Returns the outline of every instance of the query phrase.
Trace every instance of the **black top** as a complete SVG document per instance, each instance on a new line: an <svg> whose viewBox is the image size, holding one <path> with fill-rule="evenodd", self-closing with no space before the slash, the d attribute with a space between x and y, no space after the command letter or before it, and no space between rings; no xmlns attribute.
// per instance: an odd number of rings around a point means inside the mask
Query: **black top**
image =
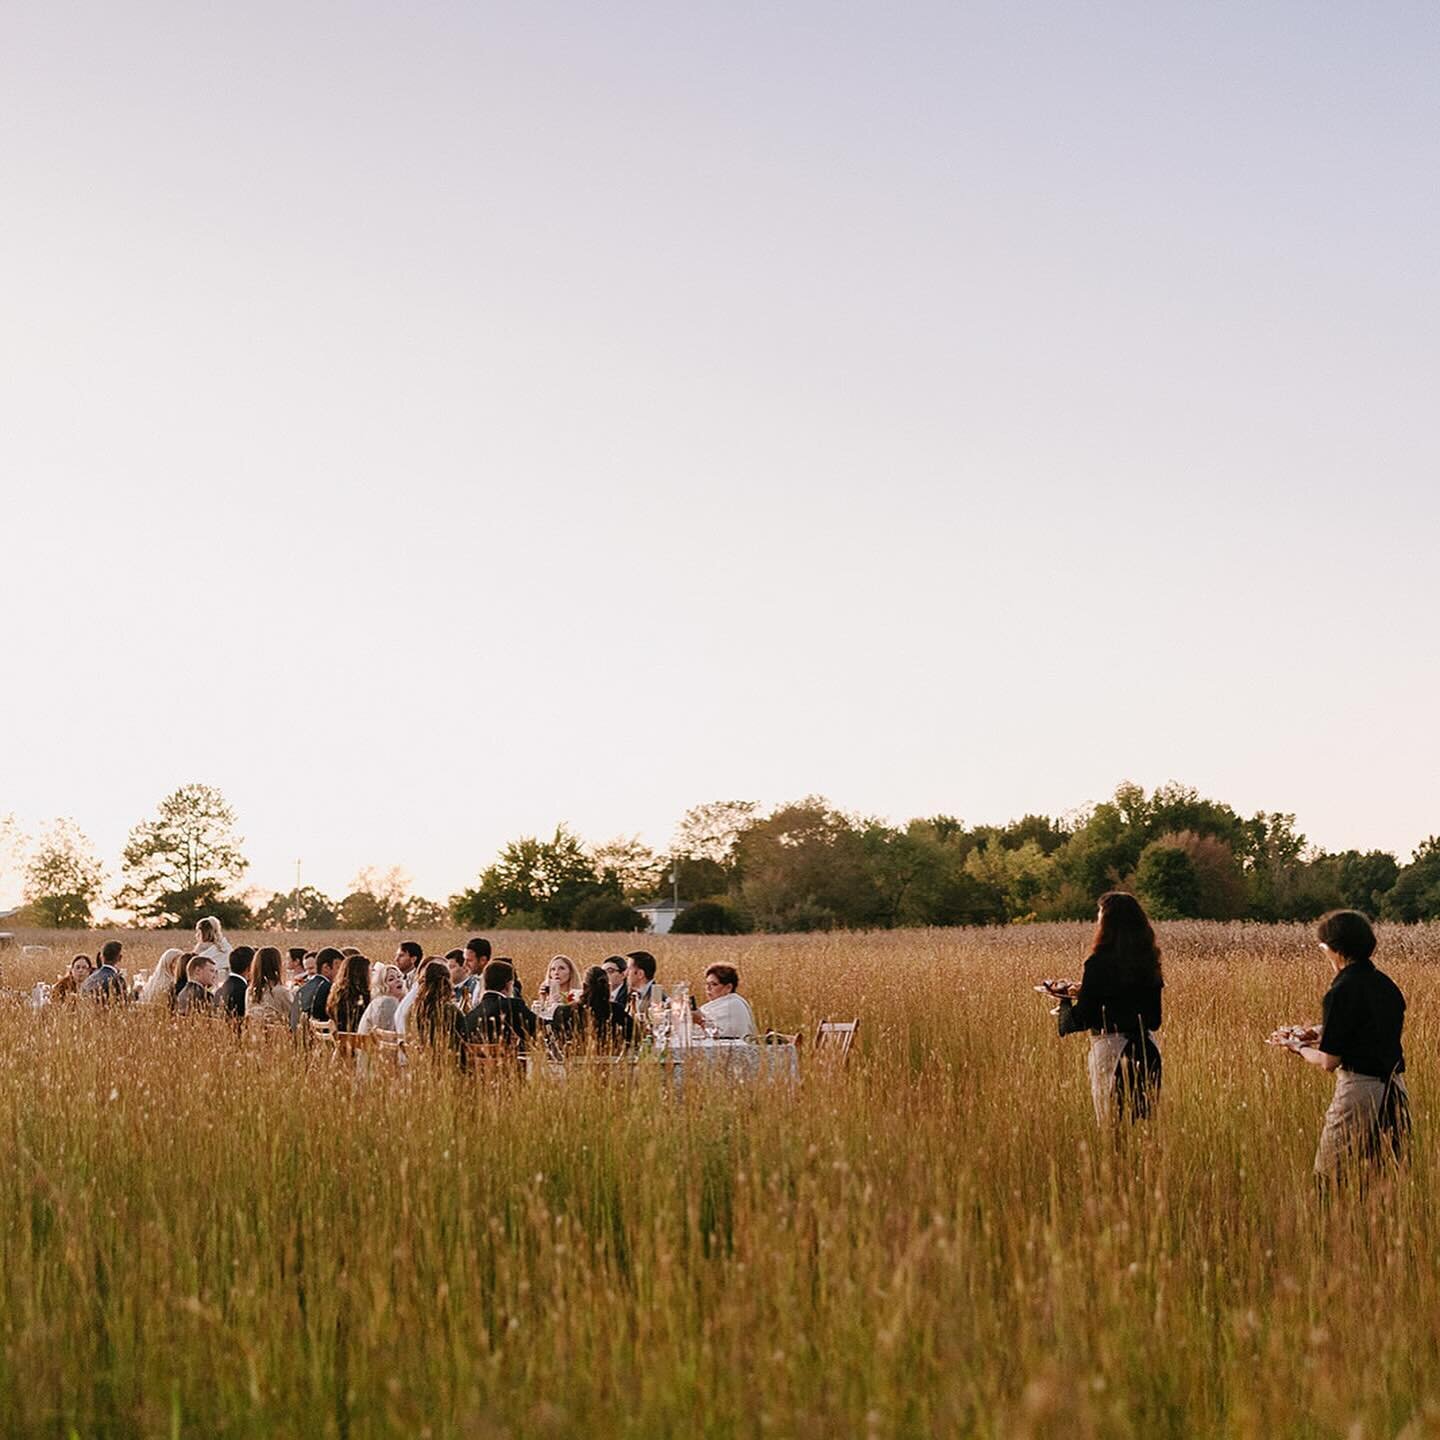
<svg viewBox="0 0 1440 1440"><path fill-rule="evenodd" d="M478 1003L459 1020L459 1030L462 1040L519 1043L527 1036L533 1037L537 1029L537 1017L523 1000L489 991L483 992Z"/></svg>
<svg viewBox="0 0 1440 1440"><path fill-rule="evenodd" d="M1339 1057L1343 1069L1385 1080L1395 1071L1405 1070L1401 1039L1405 1002L1399 987L1369 960L1351 962L1339 971L1324 997L1322 1033L1318 1047L1322 1052Z"/></svg>
<svg viewBox="0 0 1440 1440"><path fill-rule="evenodd" d="M1059 1033L1063 1035L1083 1031L1135 1034L1160 1029L1162 1017L1161 995L1163 980L1137 981L1115 975L1113 963L1103 956L1093 954L1085 963L1079 996L1074 1000L1061 1000L1058 1018Z"/></svg>
<svg viewBox="0 0 1440 1440"><path fill-rule="evenodd" d="M316 974L307 978L299 991L298 1000L298 1008L301 1014L317 1020L324 1020L328 998L332 983L330 979L320 974Z"/></svg>
<svg viewBox="0 0 1440 1440"><path fill-rule="evenodd" d="M246 1010L248 985L244 978L232 972L218 989L216 997L223 1012L227 1017L237 1021L243 1020Z"/></svg>

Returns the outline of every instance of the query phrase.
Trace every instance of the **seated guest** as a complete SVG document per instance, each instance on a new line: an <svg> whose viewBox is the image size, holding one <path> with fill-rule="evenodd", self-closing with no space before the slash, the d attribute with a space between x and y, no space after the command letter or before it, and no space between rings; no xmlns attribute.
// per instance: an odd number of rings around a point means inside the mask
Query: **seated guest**
<svg viewBox="0 0 1440 1440"><path fill-rule="evenodd" d="M327 997L326 1014L333 1021L337 1032L354 1033L371 999L370 976L370 961L358 952L344 956L336 969L333 985Z"/></svg>
<svg viewBox="0 0 1440 1440"><path fill-rule="evenodd" d="M284 984L294 992L303 983L307 973L305 965L306 950L304 946L288 947Z"/></svg>
<svg viewBox="0 0 1440 1440"><path fill-rule="evenodd" d="M318 952L315 958L315 971L300 989L297 998L299 1014L306 1019L322 1020L326 1018L328 999L332 985L336 966L343 958L341 952L333 947L326 947Z"/></svg>
<svg viewBox="0 0 1440 1440"><path fill-rule="evenodd" d="M380 978L373 997L360 1019L356 1032L363 1035L375 1030L390 1031L397 1030L396 1015L400 1001L407 995L403 973L397 965L387 964L381 968Z"/></svg>
<svg viewBox="0 0 1440 1440"><path fill-rule="evenodd" d="M446 962L433 960L427 962L413 991L415 999L406 1030L439 1057L456 1056L461 1053L460 1014L453 999L453 987Z"/></svg>
<svg viewBox="0 0 1440 1440"><path fill-rule="evenodd" d="M138 995L138 1002L144 1004L169 1006L180 981L177 965L184 953L179 947L172 947L165 950Z"/></svg>
<svg viewBox="0 0 1440 1440"><path fill-rule="evenodd" d="M401 972L405 990L409 991L417 982L424 957L423 947L417 942L406 941L399 944L393 963Z"/></svg>
<svg viewBox="0 0 1440 1440"><path fill-rule="evenodd" d="M180 1016L213 1015L216 1011L216 1001L210 989L217 976L216 962L210 954L193 954L187 965L187 982L179 992L175 1004L175 1013Z"/></svg>
<svg viewBox="0 0 1440 1440"><path fill-rule="evenodd" d="M96 1000L107 1005L114 1001L122 1002L128 999L129 994L128 985L118 967L122 956L122 942L113 940L104 945L100 953L100 965L81 984L78 992L80 996Z"/></svg>
<svg viewBox="0 0 1440 1440"><path fill-rule="evenodd" d="M707 999L698 1012L707 1029L714 1032L714 1038L743 1040L756 1036L758 1031L750 1004L738 994L739 977L738 970L731 965L718 963L707 967L704 983Z"/></svg>
<svg viewBox="0 0 1440 1440"><path fill-rule="evenodd" d="M249 987L249 975L255 953L254 948L247 945L239 945L232 948L229 958L230 972L215 990L216 997L222 1013L238 1030L244 1023Z"/></svg>
<svg viewBox="0 0 1440 1440"><path fill-rule="evenodd" d="M492 947L487 939L477 937L468 941L462 953L464 977L458 985L462 993L458 998L463 1010L468 1011L476 1004L483 990L483 969L492 957Z"/></svg>
<svg viewBox="0 0 1440 1440"><path fill-rule="evenodd" d="M536 1013L548 1020L558 1005L567 1003L579 996L580 978L574 962L566 955L560 954L553 957L548 966L545 978L537 990Z"/></svg>
<svg viewBox="0 0 1440 1440"><path fill-rule="evenodd" d="M521 1044L526 1037L533 1037L537 1029L537 1016L514 992L515 975L513 963L505 958L497 958L487 963L482 972L482 991L476 1006L464 1016L460 1023L460 1033L463 1040L513 1043Z"/></svg>
<svg viewBox="0 0 1440 1440"><path fill-rule="evenodd" d="M602 966L591 966L583 978L580 997L576 1002L559 1005L552 1017L552 1028L562 1043L584 1042L596 1048L609 1048L623 1043L629 1032L629 1017L613 1002L606 972Z"/></svg>
<svg viewBox="0 0 1440 1440"><path fill-rule="evenodd" d="M416 968L416 977L397 1006L394 1018L394 1029L402 1034L406 1033L410 1015L418 998L420 980L428 964L437 964L446 968L448 976L448 960L432 956Z"/></svg>
<svg viewBox="0 0 1440 1440"><path fill-rule="evenodd" d="M627 954L628 967L627 972L628 1006L631 1014L643 1017L653 1001L665 1002L667 998L665 991L655 983L656 961L653 955L643 950Z"/></svg>
<svg viewBox="0 0 1440 1440"><path fill-rule="evenodd" d="M625 1008L628 998L628 985L625 978L629 962L625 956L613 955L602 960L602 967L605 972L613 1004Z"/></svg>
<svg viewBox="0 0 1440 1440"><path fill-rule="evenodd" d="M451 950L446 956L447 971L452 985L452 997L455 1003L463 1008L466 996L464 987L467 977L462 950Z"/></svg>
<svg viewBox="0 0 1440 1440"><path fill-rule="evenodd" d="M94 971L94 963L87 954L77 954L64 974L52 988L50 997L52 1001L76 997L80 987Z"/></svg>
<svg viewBox="0 0 1440 1440"><path fill-rule="evenodd" d="M292 1032L296 1027L298 1011L294 994L281 980L281 952L275 947L266 946L258 951L252 966L251 985L245 1016L247 1031L258 1033L272 1031Z"/></svg>

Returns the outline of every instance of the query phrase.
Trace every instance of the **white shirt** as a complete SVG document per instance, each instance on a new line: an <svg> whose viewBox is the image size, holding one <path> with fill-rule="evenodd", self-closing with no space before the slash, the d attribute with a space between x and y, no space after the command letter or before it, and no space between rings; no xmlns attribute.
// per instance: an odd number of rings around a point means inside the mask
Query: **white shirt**
<svg viewBox="0 0 1440 1440"><path fill-rule="evenodd" d="M214 988L218 987L230 973L229 956L233 948L229 940L222 937L218 941L206 942L193 952L197 956L212 959L217 966L217 975Z"/></svg>
<svg viewBox="0 0 1440 1440"><path fill-rule="evenodd" d="M395 1031L403 1034L406 1030L407 1015L418 997L419 989L418 985L412 985L397 1005L393 1022Z"/></svg>
<svg viewBox="0 0 1440 1440"><path fill-rule="evenodd" d="M738 993L732 992L708 1001L699 1007L699 1013L717 1032L717 1039L746 1039L758 1034L753 1014L747 1000Z"/></svg>

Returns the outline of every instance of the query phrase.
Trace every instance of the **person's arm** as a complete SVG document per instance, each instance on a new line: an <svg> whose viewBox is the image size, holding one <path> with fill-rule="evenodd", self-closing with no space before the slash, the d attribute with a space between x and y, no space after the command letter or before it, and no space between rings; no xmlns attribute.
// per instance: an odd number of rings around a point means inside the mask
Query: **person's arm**
<svg viewBox="0 0 1440 1440"><path fill-rule="evenodd" d="M1305 1046L1294 1051L1303 1059L1327 1072L1332 1072L1340 1067L1341 1063L1340 1056L1328 1053L1314 1046Z"/></svg>

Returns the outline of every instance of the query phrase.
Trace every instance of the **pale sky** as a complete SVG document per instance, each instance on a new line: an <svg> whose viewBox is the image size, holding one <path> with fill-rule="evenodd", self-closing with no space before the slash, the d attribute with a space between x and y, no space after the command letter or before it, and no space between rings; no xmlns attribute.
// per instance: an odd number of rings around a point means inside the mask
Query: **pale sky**
<svg viewBox="0 0 1440 1440"><path fill-rule="evenodd" d="M591 840L633 832L662 845L687 805L721 797L777 802L811 792L894 819L946 810L973 822L1072 809L1132 780L1182 779L1242 810L1291 809L1314 842L1408 851L1440 826L1436 620L1440 362L1440 12L1431 4L710 3L82 3L12 0L0 12L0 574L0 814L74 816L109 860L166 791L195 778L219 785L239 812L255 885L285 888L302 856L307 880L339 893L360 866L402 864L437 898L469 882L507 839L567 820Z"/></svg>

